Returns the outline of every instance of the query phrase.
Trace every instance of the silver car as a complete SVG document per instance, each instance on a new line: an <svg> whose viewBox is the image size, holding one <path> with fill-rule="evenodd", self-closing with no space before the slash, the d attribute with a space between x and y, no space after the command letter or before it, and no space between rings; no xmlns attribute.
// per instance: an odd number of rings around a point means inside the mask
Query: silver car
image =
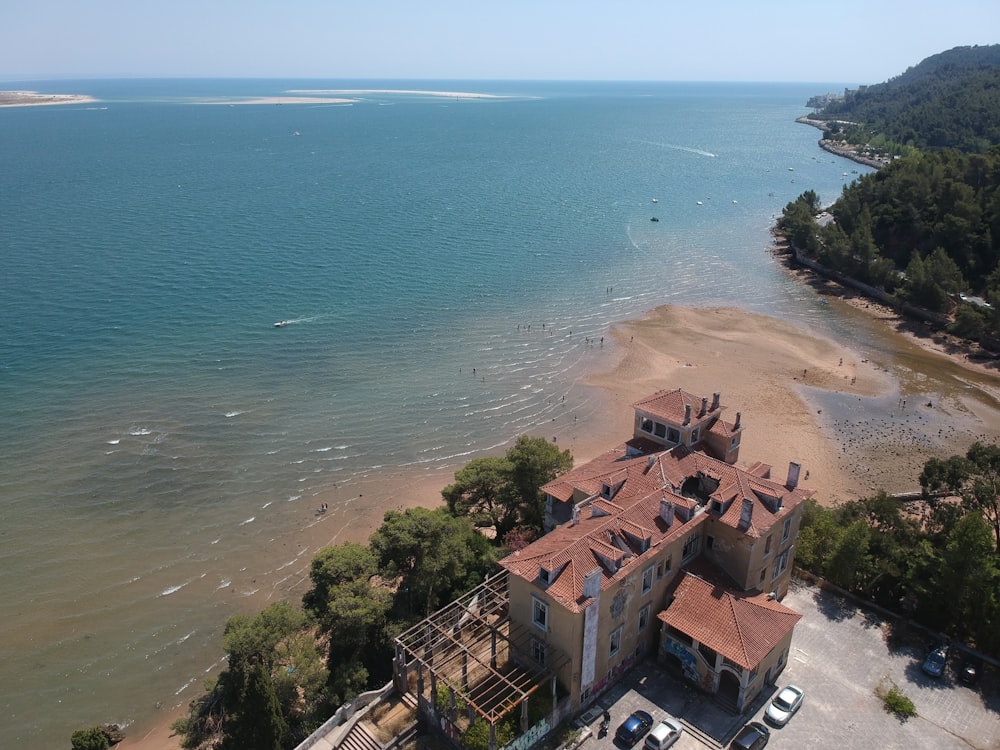
<svg viewBox="0 0 1000 750"><path fill-rule="evenodd" d="M764 717L767 722L778 727L784 726L801 705L804 695L804 690L794 685L788 685L780 691L767 708Z"/></svg>

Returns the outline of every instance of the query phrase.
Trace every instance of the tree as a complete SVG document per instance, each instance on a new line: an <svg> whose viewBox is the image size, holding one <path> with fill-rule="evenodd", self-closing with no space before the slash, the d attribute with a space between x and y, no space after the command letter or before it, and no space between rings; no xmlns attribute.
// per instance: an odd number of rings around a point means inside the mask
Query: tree
<svg viewBox="0 0 1000 750"><path fill-rule="evenodd" d="M442 489L442 495L451 514L457 516L470 515L476 525L487 525L496 527L498 537L506 534L518 521L518 499L513 484L513 464L505 458L485 457L472 460L455 474L455 482ZM480 517L487 523L479 522Z"/></svg>
<svg viewBox="0 0 1000 750"><path fill-rule="evenodd" d="M848 590L856 590L864 581L864 577L870 564L869 555L869 547L870 529L864 521L857 521L845 529L828 563L828 575L830 580L836 584Z"/></svg>
<svg viewBox="0 0 1000 750"><path fill-rule="evenodd" d="M91 728L74 731L71 737L72 750L108 750L109 744L107 737L101 728L96 726Z"/></svg>
<svg viewBox="0 0 1000 750"><path fill-rule="evenodd" d="M454 518L443 507L433 510L417 507L402 512L393 510L386 513L382 525L370 536L369 544L379 563L381 574L388 579L399 579L399 591L408 612L423 616L478 583L495 560L484 537L476 532L469 518Z"/></svg>
<svg viewBox="0 0 1000 750"><path fill-rule="evenodd" d="M321 550L312 561L310 575L314 587L303 596L304 607L313 614L330 644L327 663L331 675L329 699L341 704L367 688L370 679L387 678L391 672L391 652L386 628L393 593L376 579L379 573L378 560L370 547L349 543Z"/></svg>
<svg viewBox="0 0 1000 750"><path fill-rule="evenodd" d="M241 684L233 684L236 700L231 703L234 708L226 724L220 750L284 750L288 729L271 677L262 664L256 663L249 670Z"/></svg>
<svg viewBox="0 0 1000 750"><path fill-rule="evenodd" d="M920 476L920 484L926 493L947 490L960 495L967 510L979 512L993 531L995 551L1000 552L1000 446L983 444L977 441L970 446L965 457L953 456L945 460L931 458L927 461Z"/></svg>
<svg viewBox="0 0 1000 750"><path fill-rule="evenodd" d="M572 455L569 450L560 451L556 445L543 438L522 435L518 437L514 444L507 452L506 457L512 466L511 478L521 503L521 522L542 531L544 524L544 499L540 488L572 468L573 462Z"/></svg>

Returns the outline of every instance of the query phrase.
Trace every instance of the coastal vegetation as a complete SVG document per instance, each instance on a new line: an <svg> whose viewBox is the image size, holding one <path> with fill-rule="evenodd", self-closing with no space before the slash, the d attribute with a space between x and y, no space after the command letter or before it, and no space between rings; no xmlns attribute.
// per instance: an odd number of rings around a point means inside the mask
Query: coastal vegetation
<svg viewBox="0 0 1000 750"><path fill-rule="evenodd" d="M255 616L240 615L230 618L225 627L226 668L206 685L205 692L190 703L188 714L172 725L184 749L283 750L295 746L345 703L366 690L382 686L391 678L393 638L433 611L484 580L500 556L543 533L544 499L539 488L572 467L572 455L542 438L519 437L503 457L474 459L456 473L456 482L443 490L444 506L433 509L419 507L388 511L366 545L347 543L323 549L311 560L310 585L299 609L284 601L274 604Z"/></svg>
<svg viewBox="0 0 1000 750"><path fill-rule="evenodd" d="M1000 653L1000 636L994 626L1000 617L1000 446L974 443L965 454L927 461L919 478L923 493L919 500L908 501L881 493L830 509L811 500L807 502L796 552L796 565L864 599L869 600L916 623L988 653Z"/></svg>
<svg viewBox="0 0 1000 750"><path fill-rule="evenodd" d="M823 108L817 116L827 122L826 138L843 139L865 149L878 141L882 152L897 155L886 166L847 185L822 222L815 219L820 212L817 195L809 190L784 208L777 228L798 251L839 275L857 280L879 291L893 305L926 311L925 319L944 325L949 333L1000 351L1000 130L1000 44L988 47L959 48L928 59L892 81L855 92Z"/></svg>
<svg viewBox="0 0 1000 750"><path fill-rule="evenodd" d="M843 96L825 98L815 118L829 123L824 138L844 141L859 146L872 146L887 154L905 153L909 150L953 149L965 153L985 153L1000 140L1000 45L958 47L929 57L898 76L879 84L846 91Z"/></svg>

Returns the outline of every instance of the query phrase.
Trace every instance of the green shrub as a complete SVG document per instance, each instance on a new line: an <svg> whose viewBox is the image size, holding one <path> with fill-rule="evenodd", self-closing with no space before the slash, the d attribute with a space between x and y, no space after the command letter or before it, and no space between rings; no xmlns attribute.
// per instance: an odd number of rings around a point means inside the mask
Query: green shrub
<svg viewBox="0 0 1000 750"><path fill-rule="evenodd" d="M891 682L891 686L887 691L881 682L875 693L882 700L884 707L887 712L892 713L902 720L917 716L916 708L913 703L899 688L894 682Z"/></svg>
<svg viewBox="0 0 1000 750"><path fill-rule="evenodd" d="M71 737L72 750L108 750L109 744L107 737L100 727L94 727L75 731Z"/></svg>

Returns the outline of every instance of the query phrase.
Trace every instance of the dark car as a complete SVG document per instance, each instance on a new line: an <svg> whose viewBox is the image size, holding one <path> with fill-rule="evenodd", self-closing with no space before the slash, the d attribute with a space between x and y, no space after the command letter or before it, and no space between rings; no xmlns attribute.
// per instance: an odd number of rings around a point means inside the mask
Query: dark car
<svg viewBox="0 0 1000 750"><path fill-rule="evenodd" d="M960 668L959 677L963 683L971 685L977 681L982 671L983 663L981 658L974 656L969 656L963 662Z"/></svg>
<svg viewBox="0 0 1000 750"><path fill-rule="evenodd" d="M653 718L647 711L637 710L630 715L618 728L615 736L616 740L627 746L632 746L642 738L651 729L653 722Z"/></svg>
<svg viewBox="0 0 1000 750"><path fill-rule="evenodd" d="M939 678L943 675L947 660L947 647L943 645L938 645L933 647L926 657L921 666L922 670L931 677Z"/></svg>
<svg viewBox="0 0 1000 750"><path fill-rule="evenodd" d="M767 745L769 738L770 731L764 724L757 722L751 722L745 726L733 740L730 745L731 750L759 750Z"/></svg>

